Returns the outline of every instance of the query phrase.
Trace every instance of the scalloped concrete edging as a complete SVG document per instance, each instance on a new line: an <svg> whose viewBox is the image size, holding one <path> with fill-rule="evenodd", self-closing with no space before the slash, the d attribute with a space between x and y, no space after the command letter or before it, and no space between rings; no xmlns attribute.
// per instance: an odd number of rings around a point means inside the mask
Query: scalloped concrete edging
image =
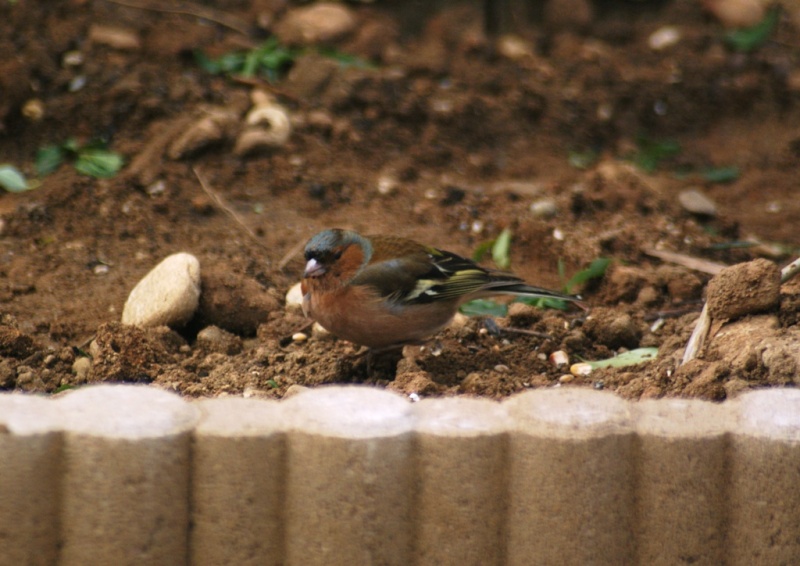
<svg viewBox="0 0 800 566"><path fill-rule="evenodd" d="M19 394L0 394L0 565L247 564L328 565L385 564L800 564L800 390L774 389L751 392L725 404L679 399L627 402L609 393L569 388L527 391L502 402L465 398L428 399L414 404L391 392L363 387L318 388L281 402L228 397L193 402L147 386L102 385L76 390L54 400Z"/></svg>

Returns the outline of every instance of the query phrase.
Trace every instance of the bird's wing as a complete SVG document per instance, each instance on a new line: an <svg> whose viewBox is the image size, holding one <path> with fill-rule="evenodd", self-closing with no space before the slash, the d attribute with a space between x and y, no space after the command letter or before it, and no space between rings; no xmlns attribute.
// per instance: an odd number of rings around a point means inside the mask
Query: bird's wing
<svg viewBox="0 0 800 566"><path fill-rule="evenodd" d="M436 301L459 301L464 297L479 291L491 280L488 272L470 260L453 253L425 246L414 241L395 237L376 236L372 238L373 246L373 255L370 262L354 280L353 284L369 285L378 290L380 295L397 304L403 305L428 303Z"/></svg>

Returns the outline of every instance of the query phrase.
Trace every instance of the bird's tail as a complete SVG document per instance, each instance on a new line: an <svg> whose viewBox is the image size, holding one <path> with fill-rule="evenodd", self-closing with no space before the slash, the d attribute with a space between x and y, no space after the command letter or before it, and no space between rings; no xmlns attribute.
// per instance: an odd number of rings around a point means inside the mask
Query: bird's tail
<svg viewBox="0 0 800 566"><path fill-rule="evenodd" d="M532 286L522 282L506 281L496 281L484 287L486 295L506 294L525 297L563 300L575 305L585 311L589 310L588 306L581 300L580 296L574 295L570 295L543 288Z"/></svg>

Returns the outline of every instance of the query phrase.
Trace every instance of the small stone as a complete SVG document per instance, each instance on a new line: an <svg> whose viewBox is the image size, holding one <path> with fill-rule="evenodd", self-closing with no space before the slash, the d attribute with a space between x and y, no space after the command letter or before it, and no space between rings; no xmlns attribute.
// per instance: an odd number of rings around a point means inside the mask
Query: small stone
<svg viewBox="0 0 800 566"><path fill-rule="evenodd" d="M549 355L549 359L552 364L558 367L565 365L569 363L569 358L566 352L562 350L558 350Z"/></svg>
<svg viewBox="0 0 800 566"><path fill-rule="evenodd" d="M706 10L710 12L727 28L744 28L751 27L762 21L764 17L766 3L762 0L703 0L703 4Z"/></svg>
<svg viewBox="0 0 800 566"><path fill-rule="evenodd" d="M66 67L76 67L81 65L84 63L85 59L82 53L76 50L67 51L62 58L62 64Z"/></svg>
<svg viewBox="0 0 800 566"><path fill-rule="evenodd" d="M670 26L664 26L652 33L648 38L648 46L655 51L659 51L677 44L681 38L681 34L677 27Z"/></svg>
<svg viewBox="0 0 800 566"><path fill-rule="evenodd" d="M88 375L92 367L92 362L90 358L86 357L78 357L74 362L72 366L72 372L76 377L77 383L84 383L88 380Z"/></svg>
<svg viewBox="0 0 800 566"><path fill-rule="evenodd" d="M306 342L308 339L308 335L302 332L297 332L292 335L292 340L297 343L299 343Z"/></svg>
<svg viewBox="0 0 800 566"><path fill-rule="evenodd" d="M580 362L570 366L570 373L574 376L579 377L588 375L592 372L593 368L589 363L584 362Z"/></svg>
<svg viewBox="0 0 800 566"><path fill-rule="evenodd" d="M334 335L317 322L314 322L311 329L311 335L317 340L329 340L334 338Z"/></svg>
<svg viewBox="0 0 800 566"><path fill-rule="evenodd" d="M45 114L45 105L40 99L34 98L26 101L22 108L22 115L27 119L33 122L37 122L43 119Z"/></svg>
<svg viewBox="0 0 800 566"><path fill-rule="evenodd" d="M570 374L563 374L558 378L558 382L564 384L570 383L570 382L574 381L575 378L576 377Z"/></svg>
<svg viewBox="0 0 800 566"><path fill-rule="evenodd" d="M503 364L498 364L494 366L494 370L500 373L507 373L511 370L510 369L507 365Z"/></svg>
<svg viewBox="0 0 800 566"><path fill-rule="evenodd" d="M303 301L303 294L301 288L301 282L298 282L290 288L286 295L285 302L286 300L286 307L289 308L302 309Z"/></svg>
<svg viewBox="0 0 800 566"><path fill-rule="evenodd" d="M496 47L499 54L511 60L520 60L532 58L534 55L534 49L532 44L519 36L511 34L507 34L498 38Z"/></svg>
<svg viewBox="0 0 800 566"><path fill-rule="evenodd" d="M377 182L377 189L378 193L384 196L390 195L396 192L399 186L397 179L391 175L385 174L380 176Z"/></svg>
<svg viewBox="0 0 800 566"><path fill-rule="evenodd" d="M351 9L341 4L328 2L320 2L310 6L292 9L286 15L278 24L276 33L283 43L292 44L305 44L328 43L347 36L355 30L357 21Z"/></svg>
<svg viewBox="0 0 800 566"><path fill-rule="evenodd" d="M144 327L164 325L171 326L182 326L192 317L198 307L200 295L200 264L196 257L187 253L178 253L167 257L147 274L135 287L130 294L123 309L122 323Z"/></svg>
<svg viewBox="0 0 800 566"><path fill-rule="evenodd" d="M684 209L691 213L700 215L713 217L717 215L717 206L712 200L697 189L688 189L679 193L678 198L679 202Z"/></svg>
<svg viewBox="0 0 800 566"><path fill-rule="evenodd" d="M557 215L558 211L556 204L552 199L548 199L541 199L534 202L530 205L530 210L533 215L540 218L551 218Z"/></svg>
<svg viewBox="0 0 800 566"><path fill-rule="evenodd" d="M216 326L211 325L203 329L198 333L196 341L197 347L207 352L220 353L228 355L236 355L242 351L243 347L241 338Z"/></svg>

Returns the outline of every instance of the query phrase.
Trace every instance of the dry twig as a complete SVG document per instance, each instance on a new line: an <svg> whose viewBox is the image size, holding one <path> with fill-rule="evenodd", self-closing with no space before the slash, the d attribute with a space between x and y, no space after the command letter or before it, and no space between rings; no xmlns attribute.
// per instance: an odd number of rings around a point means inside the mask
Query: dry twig
<svg viewBox="0 0 800 566"><path fill-rule="evenodd" d="M726 265L674 252L658 250L650 248L641 250L646 254L666 262L672 263L708 274L715 275L721 271Z"/></svg>
<svg viewBox="0 0 800 566"><path fill-rule="evenodd" d="M268 249L266 245L262 242L252 229L247 226L239 214L234 210L224 201L223 197L211 188L202 174L197 168L193 168L192 170L196 176L202 189L212 200L217 207L224 212L256 243L264 249Z"/></svg>

